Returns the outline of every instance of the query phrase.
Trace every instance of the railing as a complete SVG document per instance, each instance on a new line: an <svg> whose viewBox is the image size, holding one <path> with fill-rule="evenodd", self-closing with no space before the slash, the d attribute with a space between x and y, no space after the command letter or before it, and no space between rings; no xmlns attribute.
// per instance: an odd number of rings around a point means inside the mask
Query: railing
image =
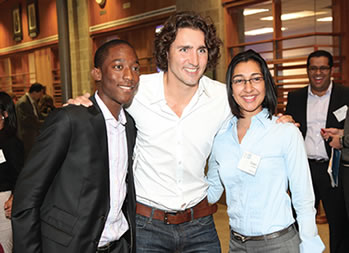
<svg viewBox="0 0 349 253"><path fill-rule="evenodd" d="M26 91L28 91L31 84L30 80L35 79L36 74L33 72L28 72L24 73L19 73L8 75L6 75L0 76L0 90L2 90L6 92L11 92L15 94L17 98L18 98L25 94Z"/></svg>

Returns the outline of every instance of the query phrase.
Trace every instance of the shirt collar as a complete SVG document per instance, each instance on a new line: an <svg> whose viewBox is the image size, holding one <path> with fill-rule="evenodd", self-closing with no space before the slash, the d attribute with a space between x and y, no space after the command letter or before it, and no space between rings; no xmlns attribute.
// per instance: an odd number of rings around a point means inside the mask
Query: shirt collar
<svg viewBox="0 0 349 253"><path fill-rule="evenodd" d="M261 112L260 112L256 115L252 117L252 119L251 123L255 121L258 121L261 125L265 127L271 123L273 121L268 118L269 117L269 113L267 108L263 108Z"/></svg>
<svg viewBox="0 0 349 253"><path fill-rule="evenodd" d="M156 82L158 85L157 91L151 101L152 104L163 101L164 102L166 102L165 98L164 89L164 73L165 72L161 71L158 76L158 81ZM197 93L199 97L203 94L206 94L209 98L210 96L209 91L206 86L207 81L206 80L207 77L204 76L200 78L199 82L199 86L197 92Z"/></svg>
<svg viewBox="0 0 349 253"><path fill-rule="evenodd" d="M333 84L331 79L330 84L326 92L323 96L329 96L331 93ZM308 88L308 95L313 96L313 97L318 96L311 91L311 86L309 83Z"/></svg>
<svg viewBox="0 0 349 253"><path fill-rule="evenodd" d="M255 115L251 118L251 125L255 123L253 122L258 122L264 127L265 127L273 121L268 118L269 114L268 110L267 108L263 108L262 111ZM231 122L229 128L236 124L237 124L238 119L237 117L233 117L230 122Z"/></svg>
<svg viewBox="0 0 349 253"><path fill-rule="evenodd" d="M119 112L118 120L116 120L109 110L105 104L99 96L98 93L98 91L95 92L95 97L96 101L102 112L104 119L105 117L105 121L107 121L111 120L115 121L119 124L125 125L127 121L126 118L123 108L121 106L120 114Z"/></svg>
<svg viewBox="0 0 349 253"><path fill-rule="evenodd" d="M32 98L28 92L27 91L26 95L32 104L35 104L35 102Z"/></svg>

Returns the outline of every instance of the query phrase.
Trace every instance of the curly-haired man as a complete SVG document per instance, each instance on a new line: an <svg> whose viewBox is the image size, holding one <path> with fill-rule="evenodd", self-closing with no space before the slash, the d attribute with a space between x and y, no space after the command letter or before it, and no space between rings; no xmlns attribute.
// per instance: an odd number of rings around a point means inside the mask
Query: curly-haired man
<svg viewBox="0 0 349 253"><path fill-rule="evenodd" d="M137 253L154 252L221 252L220 245L212 215L216 210L216 205L209 205L207 201L207 185L204 171L206 160L210 153L213 139L223 122L230 114L226 96L225 85L204 76L205 70L215 68L219 58L221 41L216 35L216 30L210 19L206 19L192 12L181 12L170 17L155 38L155 56L159 73L141 76L139 89L137 94L128 110L135 120L138 130L138 135L135 150L135 163L134 168L137 199L137 214L136 218L137 226Z"/></svg>

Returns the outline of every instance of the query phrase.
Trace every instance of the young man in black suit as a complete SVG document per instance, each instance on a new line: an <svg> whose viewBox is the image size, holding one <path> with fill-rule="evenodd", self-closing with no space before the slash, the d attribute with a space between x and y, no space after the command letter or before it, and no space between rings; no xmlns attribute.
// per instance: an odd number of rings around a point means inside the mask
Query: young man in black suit
<svg viewBox="0 0 349 253"><path fill-rule="evenodd" d="M333 72L333 59L330 53L322 50L318 50L309 55L307 61L307 72L310 84L309 86L297 90L288 94L288 101L286 109L286 114L290 114L296 122L300 122L300 130L304 138L312 177L316 203L322 200L327 219L329 224L330 234L330 249L331 253L344 252L348 252L349 224L346 218L345 213L344 201L341 191L336 187L331 186L330 177L327 172L331 153L331 149L328 143L321 136L321 129L326 128L339 128L343 130L345 115L343 117L343 111L349 103L349 88L331 81L331 75Z"/></svg>
<svg viewBox="0 0 349 253"><path fill-rule="evenodd" d="M73 106L65 107L54 112L48 117L20 175L15 190L12 217L14 236L14 253L56 253L135 252L135 194L132 167L132 157L136 131L133 120L123 109L123 105L130 103L138 86L139 78L139 62L134 49L127 41L115 40L106 43L97 50L94 61L95 66L92 71L92 75L97 85L97 92L90 98L94 105L88 108Z"/></svg>

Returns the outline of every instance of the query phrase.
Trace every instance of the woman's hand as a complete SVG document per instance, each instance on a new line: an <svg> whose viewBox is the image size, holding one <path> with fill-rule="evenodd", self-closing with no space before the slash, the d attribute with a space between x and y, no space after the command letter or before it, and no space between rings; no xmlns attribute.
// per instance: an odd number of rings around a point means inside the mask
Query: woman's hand
<svg viewBox="0 0 349 253"><path fill-rule="evenodd" d="M4 207L5 214L6 218L11 219L12 204L13 200L13 194L11 194L11 195L7 201L5 202Z"/></svg>

